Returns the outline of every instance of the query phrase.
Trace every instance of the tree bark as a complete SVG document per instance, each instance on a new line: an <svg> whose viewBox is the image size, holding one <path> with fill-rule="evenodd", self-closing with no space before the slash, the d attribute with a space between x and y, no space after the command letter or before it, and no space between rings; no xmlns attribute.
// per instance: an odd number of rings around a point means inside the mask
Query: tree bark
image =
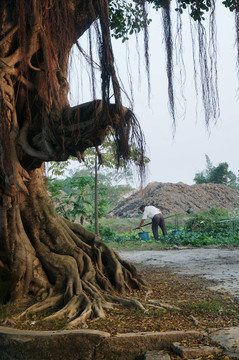
<svg viewBox="0 0 239 360"><path fill-rule="evenodd" d="M57 214L47 192L43 174L43 162L52 160L59 161L66 160L70 155L77 156L81 162L85 149L92 146L96 147L102 143L110 127L114 128L119 145L122 138L129 141L129 128L135 120L132 113L127 109L119 105L119 97L115 105L107 103L107 98L70 108L67 99L68 85L66 80L69 51L76 40L92 23L98 16L102 17L107 1L88 0L35 1L37 0L11 2L3 0L0 5L0 186L0 300L4 302L33 297L39 302L27 309L28 313L58 308L54 315L48 317L68 317L69 328L82 324L90 315L104 317L104 308L110 306L109 301L123 301L111 294L124 294L143 285L133 266L125 262L93 233L86 230L80 225L71 223ZM107 51L106 38L104 34L105 51L110 53L109 78L114 74L110 46ZM114 87L116 92L116 81Z"/></svg>
<svg viewBox="0 0 239 360"><path fill-rule="evenodd" d="M43 177L43 168L30 171L30 179L27 185L29 196L21 192L15 197L6 213L5 219L6 223L7 238L1 238L1 251L5 249L5 255L10 258L10 263L4 263L1 256L1 274L8 272L7 283L11 283L16 285L11 293L5 295L5 300L16 300L25 297L34 296L39 302L27 310L28 314L37 312L52 308L60 307L60 310L48 318L57 317L67 317L70 327L84 324L85 320L91 316L104 316L103 309L109 306L107 294L119 293L123 296L133 289L137 289L144 284L138 276L134 267L121 259L116 253L100 240L97 235L84 229L81 225L70 222L57 214L47 192ZM0 286L4 286L4 281L2 277ZM3 220L1 216L1 227L3 228ZM3 205L0 209L3 213ZM24 316L25 312L20 316Z"/></svg>
<svg viewBox="0 0 239 360"><path fill-rule="evenodd" d="M98 158L96 153L95 155L95 232L98 236L99 234L99 224L98 207Z"/></svg>

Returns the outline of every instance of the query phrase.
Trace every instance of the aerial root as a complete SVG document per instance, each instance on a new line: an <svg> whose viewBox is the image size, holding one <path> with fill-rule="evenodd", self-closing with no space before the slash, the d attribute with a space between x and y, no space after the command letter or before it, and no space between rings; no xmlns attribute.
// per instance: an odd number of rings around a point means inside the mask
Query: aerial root
<svg viewBox="0 0 239 360"><path fill-rule="evenodd" d="M67 303L64 307L52 315L51 315L43 319L46 320L52 320L58 318L62 318L67 317L69 321L70 320L74 319L79 313L84 312L86 308L90 306L91 308L91 303L87 296L83 293L79 294L81 295L74 295Z"/></svg>
<svg viewBox="0 0 239 360"><path fill-rule="evenodd" d="M105 313L103 307L102 301L99 299L94 299L92 306L92 309L96 318L105 318Z"/></svg>
<svg viewBox="0 0 239 360"><path fill-rule="evenodd" d="M53 288L46 285L45 281L39 279L38 282L36 279L35 282L38 287L38 290L36 290L35 295L37 300L42 302L43 301L47 299L47 298L51 298L53 294Z"/></svg>
<svg viewBox="0 0 239 360"><path fill-rule="evenodd" d="M90 295L94 298L97 296L98 297L104 298L103 297L100 292L94 285L87 281L83 281L82 284L83 289Z"/></svg>
<svg viewBox="0 0 239 360"><path fill-rule="evenodd" d="M29 57L28 62L28 66L33 70L40 72L42 70L40 68L36 68L36 67L32 65L31 60Z"/></svg>
<svg viewBox="0 0 239 360"><path fill-rule="evenodd" d="M18 189L22 191L26 194L29 194L26 186L24 183L24 181L29 181L30 179L29 175L28 174L21 166L19 162L15 162L13 165L13 174L15 182L16 185Z"/></svg>
<svg viewBox="0 0 239 360"><path fill-rule="evenodd" d="M2 40L1 38L0 45L0 46L15 34L18 29L18 26L16 26L11 30L10 31Z"/></svg>
<svg viewBox="0 0 239 360"><path fill-rule="evenodd" d="M72 329L78 326L85 328L87 327L86 320L92 316L97 319L101 318L105 318L105 313L104 309L113 309L116 303L126 307L133 307L141 310L142 311L146 312L145 308L140 302L135 299L129 299L121 297L108 295L109 294L99 295L95 294L92 302L86 294L83 292L79 295L74 295L64 306L64 296L60 295L49 297L45 300L39 303L33 305L27 309L22 313L16 317L18 319L28 315L35 314L49 309L53 309L57 307L62 307L53 314L42 319L39 321L50 321L52 320L66 318L68 322L66 329Z"/></svg>
<svg viewBox="0 0 239 360"><path fill-rule="evenodd" d="M41 302L39 302L33 305L28 308L23 312L19 315L18 314L17 318L21 318L26 315L42 312L42 311L47 310L54 307L62 305L63 301L63 295L59 295L55 296L49 297L47 299Z"/></svg>
<svg viewBox="0 0 239 360"><path fill-rule="evenodd" d="M129 307L134 307L141 310L145 312L146 311L143 305L137 300L132 298L130 299L116 296L106 295L105 294L105 298L108 300L112 301L114 303L118 303L124 306Z"/></svg>
<svg viewBox="0 0 239 360"><path fill-rule="evenodd" d="M105 316L101 299L94 299L92 303L85 293L81 293L80 295L74 295L67 303L67 304L58 311L51 315L40 320L43 321L50 321L55 319L66 318L70 321L67 328L72 328L81 325L82 327L86 327L85 322L91 315L93 312L98 318L102 318ZM33 305L28 308L18 316L16 317L17 319L22 318L27 315L35 314L44 311L58 307L63 306L64 296L62 295L58 295L56 296L50 297L43 301ZM110 306L108 303L103 306L109 308Z"/></svg>
<svg viewBox="0 0 239 360"><path fill-rule="evenodd" d="M68 323L67 329L70 329L80 325L83 327L87 327L86 323L84 322L91 316L92 312L92 304L88 297L83 293L78 297L80 298L79 309L78 313L80 313L80 316L79 316Z"/></svg>
<svg viewBox="0 0 239 360"><path fill-rule="evenodd" d="M92 303L90 302L88 298L87 298L84 304L84 309L78 317L73 320L68 324L67 329L72 329L80 325L81 326L85 328L87 327L86 322L87 319L93 314L95 317L95 319L100 319L105 318L105 314L104 309L111 309L113 308L113 304L106 302L100 298L95 298Z"/></svg>

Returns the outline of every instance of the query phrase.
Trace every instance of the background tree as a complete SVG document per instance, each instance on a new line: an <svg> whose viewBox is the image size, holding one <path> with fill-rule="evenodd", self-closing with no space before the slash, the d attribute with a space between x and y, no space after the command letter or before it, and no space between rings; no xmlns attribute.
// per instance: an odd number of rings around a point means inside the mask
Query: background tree
<svg viewBox="0 0 239 360"><path fill-rule="evenodd" d="M211 161L208 156L209 155L205 155L206 157L206 161L207 165L205 170L201 172L195 174L194 180L196 184L209 183L223 184L229 186L233 188L238 188L239 183L238 178L233 172L229 170L229 166L227 162L221 163L220 162L218 166L213 166Z"/></svg>
<svg viewBox="0 0 239 360"><path fill-rule="evenodd" d="M206 154L205 153L206 163L206 169L203 171L195 174L194 180L196 184L208 183L210 181L208 181L211 175L212 169L213 169L213 165L208 155Z"/></svg>
<svg viewBox="0 0 239 360"><path fill-rule="evenodd" d="M90 175L82 175L77 170L71 177L67 177L64 179L49 178L47 187L56 207L57 212L69 220L79 222L83 224L85 219L89 222L93 222L94 218L95 208L95 178ZM100 181L98 185L99 201L98 200L99 217L106 215L108 210L106 192L107 194L107 187Z"/></svg>
<svg viewBox="0 0 239 360"><path fill-rule="evenodd" d="M116 146L116 163L130 159L130 145L134 144L140 152L139 163L143 167L144 141L139 124L132 111L122 105L120 84L116 75L110 35L110 21L116 35L120 27L125 28L125 35L144 29L146 68L149 70L147 1L162 9L163 27L166 46L167 62L168 90L172 117L175 122L173 75L173 49L170 2L154 0L132 2L132 7L125 1L87 0L1 0L0 5L0 195L0 295L4 301L20 299L31 296L40 301L27 310L33 312L56 308L59 310L47 318L67 316L71 327L83 323L88 316L104 316L103 308L108 306L108 301L120 301L119 297L112 296L115 292L123 294L143 285L133 266L121 259L93 233L59 216L50 201L43 178L44 171L43 164L50 161L64 161L73 155L81 161L86 148L99 146L111 130ZM213 46L208 65L207 49L202 22L206 12L210 11L210 30L212 46L215 41L213 28L215 2L186 0L179 2L178 15L189 5L190 15L198 21L199 59L203 99L207 124L210 119L216 119L218 112L215 51ZM94 23L100 62L96 65L92 57L92 37L89 36L90 55L84 54L88 60L92 76L93 98L91 102L70 108L67 97L68 93L67 73L70 51L74 43L83 52L77 41ZM95 68L99 69L101 82L101 99L97 100L94 95ZM238 3L233 1L225 1L225 5L235 11L236 29L238 29ZM123 13L119 12L118 4L122 4Z"/></svg>
<svg viewBox="0 0 239 360"><path fill-rule="evenodd" d="M80 213L87 221L91 217L95 222L95 233L99 235L99 219L115 207L122 194L132 191L131 185L118 185L123 181L128 183L133 181L133 165L139 166L141 153L135 146L131 146L131 154L127 163L121 161L117 170L116 157L116 147L112 138L107 136L103 144L95 150L94 148L86 149L84 156L84 169L82 169L82 165L80 164L81 171L69 171L69 168L76 164L69 161L63 163L51 162L49 169L50 174L59 176L63 176L68 171L72 176L71 180L67 177L62 181L49 177L48 188L51 193L53 198L59 202L56 208L59 213L65 216L70 216L71 220L75 221L77 214L79 219ZM88 187L83 186L78 183L77 177L87 180L83 183ZM150 161L148 157L144 156L143 165L146 166ZM92 177L94 177L94 190L95 196L92 198ZM77 194L83 191L86 196L79 198ZM67 195L63 195L58 190L66 191ZM95 211L90 211L94 202ZM71 191L67 191L71 183L72 186ZM100 163L98 160L97 151L100 156Z"/></svg>

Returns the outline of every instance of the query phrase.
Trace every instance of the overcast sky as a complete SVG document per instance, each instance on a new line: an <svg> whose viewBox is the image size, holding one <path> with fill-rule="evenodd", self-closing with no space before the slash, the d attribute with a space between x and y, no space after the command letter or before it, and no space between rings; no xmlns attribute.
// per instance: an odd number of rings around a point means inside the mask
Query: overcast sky
<svg viewBox="0 0 239 360"><path fill-rule="evenodd" d="M189 21L184 21L183 38L184 61L186 69L186 82L184 88L184 92L186 99L186 114L184 118L180 116L180 110L185 105L180 96L180 90L177 86L176 100L179 108L176 130L174 135L172 123L168 109L167 84L165 65L165 52L162 37L161 20L160 13L152 13L153 19L149 29L150 42L149 46L150 52L150 64L151 82L150 105L148 103L148 96L147 81L144 66L142 37L140 38L141 48L141 77L138 73L138 64L139 60L135 38L130 39L127 50L120 40L113 41L114 53L120 76L125 85L126 89L130 92L128 77L128 71L132 73L134 100L134 109L145 135L147 146L147 154L151 161L149 167L147 182L155 181L176 183L180 181L189 184L193 184L193 179L196 173L205 169L206 165L205 153L216 167L221 162L228 162L230 170L237 174L239 169L238 152L239 123L238 118L238 83L236 71L236 50L234 46L235 41L234 20L233 14L220 6L217 15L218 61L218 72L220 107L220 118L216 125L211 124L210 133L204 124L204 115L201 107L196 105L196 98L194 85L191 42L190 35ZM83 74L84 90L73 91L74 85L72 87L73 94L71 98L72 104L89 101L91 96L85 92L85 75ZM76 80L75 75L70 78L72 85ZM178 74L176 70L176 85Z"/></svg>

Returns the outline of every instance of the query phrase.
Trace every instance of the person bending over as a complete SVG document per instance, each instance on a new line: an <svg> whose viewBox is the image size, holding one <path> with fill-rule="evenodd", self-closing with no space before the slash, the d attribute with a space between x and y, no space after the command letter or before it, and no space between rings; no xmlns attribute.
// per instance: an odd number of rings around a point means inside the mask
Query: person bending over
<svg viewBox="0 0 239 360"><path fill-rule="evenodd" d="M162 231L164 236L167 235L167 232L165 224L164 218L161 211L157 208L153 206L149 206L141 205L140 208L140 210L143 214L142 219L138 228L139 229L141 228L146 218L148 218L152 219L152 228L153 234L155 239L158 240L158 227L160 227Z"/></svg>

